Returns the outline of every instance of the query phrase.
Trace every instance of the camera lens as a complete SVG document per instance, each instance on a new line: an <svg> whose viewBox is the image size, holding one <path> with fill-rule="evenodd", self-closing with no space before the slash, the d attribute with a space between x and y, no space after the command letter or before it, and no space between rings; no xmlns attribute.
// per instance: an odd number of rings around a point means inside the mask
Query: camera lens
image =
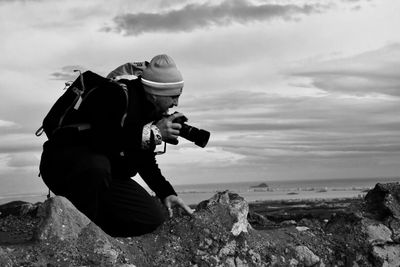
<svg viewBox="0 0 400 267"><path fill-rule="evenodd" d="M182 123L182 127L180 130L180 136L183 137L188 140L193 142L198 146L204 148L207 144L211 133L202 129L198 129L195 127L188 125L184 123L183 125Z"/></svg>

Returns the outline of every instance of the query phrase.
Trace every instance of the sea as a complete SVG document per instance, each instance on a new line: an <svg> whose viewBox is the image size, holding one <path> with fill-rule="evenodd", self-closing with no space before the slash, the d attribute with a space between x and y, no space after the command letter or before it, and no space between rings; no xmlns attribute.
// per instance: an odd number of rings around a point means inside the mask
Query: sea
<svg viewBox="0 0 400 267"><path fill-rule="evenodd" d="M368 190L372 189L377 183L400 182L400 177L391 177L387 178L350 178L310 180L293 180L271 181L267 180L224 183L196 184L175 185L174 187L179 196L184 200L186 204L193 205L210 198L218 192L228 190L241 196L248 202L254 202L272 200L303 200L345 198L351 198L364 197ZM6 203L17 200L29 202L33 203L46 201L48 191L44 188L38 192L29 192L29 190L23 193L17 193L9 192L0 194L0 205Z"/></svg>

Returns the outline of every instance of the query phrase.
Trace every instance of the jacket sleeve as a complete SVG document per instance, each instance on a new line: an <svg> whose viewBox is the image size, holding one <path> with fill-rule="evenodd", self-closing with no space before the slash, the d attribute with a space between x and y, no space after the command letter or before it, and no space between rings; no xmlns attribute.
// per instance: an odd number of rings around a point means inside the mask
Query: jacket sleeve
<svg viewBox="0 0 400 267"><path fill-rule="evenodd" d="M170 195L177 195L172 186L165 178L162 174L157 164L154 151L155 147L154 142L147 148L143 148L142 143L143 131L144 125L134 123L130 123L126 128L127 130L125 134L125 149L124 151L130 175L133 176L138 172L142 178L150 188L161 200ZM154 140L154 137L150 138Z"/></svg>
<svg viewBox="0 0 400 267"><path fill-rule="evenodd" d="M153 130L147 133L144 132L146 126L150 126L155 117L151 115L152 109L145 109L147 107L143 89L142 90L140 80L135 80L128 83L129 93L129 107L127 119L124 126L124 133L123 137L125 158L129 169L130 177L138 173L150 188L161 200L170 195L176 195L176 193L171 185L162 174L156 161L154 151L155 145L154 134ZM148 147L143 146L145 136L150 136L151 140L147 146Z"/></svg>
<svg viewBox="0 0 400 267"><path fill-rule="evenodd" d="M156 161L153 151L141 150L139 156L137 157L138 161L137 167L139 173L142 178L150 188L152 190L153 190L160 199L163 200L170 195L177 195L171 184L164 177L161 172Z"/></svg>

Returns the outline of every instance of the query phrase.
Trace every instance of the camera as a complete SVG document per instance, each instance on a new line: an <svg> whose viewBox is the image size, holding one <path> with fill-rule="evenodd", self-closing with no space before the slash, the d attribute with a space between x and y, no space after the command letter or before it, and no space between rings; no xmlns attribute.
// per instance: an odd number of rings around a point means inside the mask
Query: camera
<svg viewBox="0 0 400 267"><path fill-rule="evenodd" d="M180 130L180 136L190 141L195 143L198 146L204 148L207 144L211 133L205 130L197 128L184 123L188 121L187 117L183 116L177 118L173 120L173 123L177 123L181 124L182 128Z"/></svg>

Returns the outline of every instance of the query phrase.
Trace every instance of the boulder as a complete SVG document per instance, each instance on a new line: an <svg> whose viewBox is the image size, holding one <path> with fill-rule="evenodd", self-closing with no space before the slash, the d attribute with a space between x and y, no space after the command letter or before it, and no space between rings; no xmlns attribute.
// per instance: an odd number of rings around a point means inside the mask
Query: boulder
<svg viewBox="0 0 400 267"><path fill-rule="evenodd" d="M227 191L220 192L210 199L202 202L197 206L196 211L192 216L186 215L175 217L165 223L154 232L140 237L131 238L129 242L131 253L135 257L134 262L139 266L259 266L266 266L266 262L263 261L260 253L262 249L255 249L251 247L249 238L251 234L252 229L247 221L248 209L248 205L243 198L236 194ZM143 257L144 250L149 257Z"/></svg>
<svg viewBox="0 0 400 267"><path fill-rule="evenodd" d="M49 239L57 239L61 241L72 241L77 239L82 231L91 221L86 216L76 209L74 205L70 201L63 197L58 196L48 199L39 209L37 215L41 220L35 233L34 240L41 240L45 241Z"/></svg>
<svg viewBox="0 0 400 267"><path fill-rule="evenodd" d="M400 183L390 183L384 184L378 183L373 189L369 191L365 197L365 202L367 211L374 215L378 219L382 220L390 216L400 220Z"/></svg>
<svg viewBox="0 0 400 267"><path fill-rule="evenodd" d="M199 203L197 210L212 210L217 211L222 206L225 210L229 212L229 216L227 216L228 221L227 227L231 228L230 230L234 236L238 236L241 232L247 233L248 229L251 229L251 227L247 220L247 218L249 211L249 206L247 202L240 195L227 191L216 193L210 200L207 200Z"/></svg>
<svg viewBox="0 0 400 267"><path fill-rule="evenodd" d="M320 258L313 253L308 247L304 246L298 246L295 248L297 259L305 265L303 266L314 266L318 263L320 262Z"/></svg>
<svg viewBox="0 0 400 267"><path fill-rule="evenodd" d="M391 238L392 234L392 232L388 227L383 224L379 223L369 223L371 224L366 224L364 230L367 235L367 241L373 245L384 245L384 244L393 242Z"/></svg>
<svg viewBox="0 0 400 267"><path fill-rule="evenodd" d="M375 261L375 265L377 266L394 267L398 267L400 263L400 245L385 245L383 246L374 246L373 251L372 251Z"/></svg>
<svg viewBox="0 0 400 267"><path fill-rule="evenodd" d="M96 266L117 266L126 263L125 257L118 257L124 253L123 249L116 240L106 234L83 214L74 207L70 201L60 196L56 196L47 200L38 208L35 217L39 219L36 225L30 240L23 245L12 248L6 247L7 255L8 258L2 257L13 263L9 266L40 266L44 265L57 266L95 265ZM2 258L0 250L0 260Z"/></svg>

